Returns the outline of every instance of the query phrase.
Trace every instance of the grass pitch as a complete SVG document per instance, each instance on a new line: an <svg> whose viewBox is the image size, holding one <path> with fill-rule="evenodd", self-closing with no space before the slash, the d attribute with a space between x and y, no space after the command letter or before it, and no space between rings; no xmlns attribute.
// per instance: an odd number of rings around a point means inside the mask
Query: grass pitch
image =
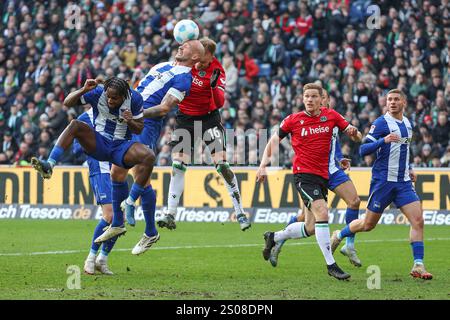
<svg viewBox="0 0 450 320"><path fill-rule="evenodd" d="M89 276L81 273L81 290L71 290L67 288L68 266L77 265L82 270L85 259L89 251L92 233L97 221L0 220L0 299L172 299L176 300L203 299L235 300L242 299L450 299L450 237L449 228L444 226L425 226L425 260L428 270L433 273L434 279L430 281L410 278L409 273L412 263L411 249L408 240L409 228L405 226L378 226L373 232L357 235L356 246L364 267L358 268L351 265L346 258L336 251L335 256L339 265L353 276L349 282L342 282L328 276L322 255L314 237L308 239L288 241L280 255L279 264L275 269L262 258L263 231L281 229L283 225L269 224L255 224L245 232L240 231L238 224L226 223L178 223L176 231L160 230L161 239L154 247L139 257L131 256L131 249L139 240L144 228L143 221L135 228L128 227L128 233L119 239L109 259L109 265L115 276ZM369 265L377 265L381 271L381 288L369 290L367 286L368 279L372 274L366 272ZM342 227L333 224L331 231Z"/></svg>

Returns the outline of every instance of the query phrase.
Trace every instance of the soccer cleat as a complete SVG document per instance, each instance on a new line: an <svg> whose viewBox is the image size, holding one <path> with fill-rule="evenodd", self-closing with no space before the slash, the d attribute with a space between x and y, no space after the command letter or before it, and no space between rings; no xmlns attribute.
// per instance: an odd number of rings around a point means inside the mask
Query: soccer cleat
<svg viewBox="0 0 450 320"><path fill-rule="evenodd" d="M32 157L31 160L31 164L34 169L39 172L43 179L50 179L52 175L52 168L50 164L46 161L40 160L35 157Z"/></svg>
<svg viewBox="0 0 450 320"><path fill-rule="evenodd" d="M281 252L281 249L284 244L286 240L281 240L283 241L276 242L275 246L271 249L271 251L269 259L270 262L273 267L276 267L277 265L279 253Z"/></svg>
<svg viewBox="0 0 450 320"><path fill-rule="evenodd" d="M129 225L134 227L136 223L134 215L135 211L135 207L136 206L127 204L126 200L123 200L120 206L122 211L125 213L127 222Z"/></svg>
<svg viewBox="0 0 450 320"><path fill-rule="evenodd" d="M165 227L170 230L172 230L176 229L176 224L174 215L170 213L166 213L168 214L163 214L161 218L157 221L157 223L160 228L164 228Z"/></svg>
<svg viewBox="0 0 450 320"><path fill-rule="evenodd" d="M345 272L335 263L331 264L333 265L327 265L328 273L330 276L334 277L339 280L346 280L350 278L351 276L351 275Z"/></svg>
<svg viewBox="0 0 450 320"><path fill-rule="evenodd" d="M89 275L94 275L95 271L95 260L91 259L87 259L85 260L84 269L84 273L85 273Z"/></svg>
<svg viewBox="0 0 450 320"><path fill-rule="evenodd" d="M264 233L265 245L265 247L262 252L264 259L267 260L270 258L272 248L276 245L275 241L274 240L274 232L273 232L268 231Z"/></svg>
<svg viewBox="0 0 450 320"><path fill-rule="evenodd" d="M113 272L109 270L107 263L105 260L101 260L97 258L95 262L95 269L101 273L107 275L111 275L115 274Z"/></svg>
<svg viewBox="0 0 450 320"><path fill-rule="evenodd" d="M362 264L356 253L356 250L353 248L351 249L346 246L343 246L340 250L341 254L349 258L350 263L357 267L361 267L362 265Z"/></svg>
<svg viewBox="0 0 450 320"><path fill-rule="evenodd" d="M102 234L93 241L96 243L101 243L110 239L116 236L120 236L125 234L127 230L126 229L124 226L120 227L115 227L109 226L103 234Z"/></svg>
<svg viewBox="0 0 450 320"><path fill-rule="evenodd" d="M239 222L241 230L244 231L250 228L251 227L251 223L250 222L245 214L241 214L237 216L237 221Z"/></svg>
<svg viewBox="0 0 450 320"><path fill-rule="evenodd" d="M330 241L332 254L333 252L333 255L336 249L339 245L341 243L342 239L339 239L338 236L340 232L340 230L335 230L332 235Z"/></svg>
<svg viewBox="0 0 450 320"><path fill-rule="evenodd" d="M135 246L132 250L132 254L135 255L139 255L147 251L155 243L160 239L160 235L158 234L154 236L149 237L144 233L143 237L141 239Z"/></svg>
<svg viewBox="0 0 450 320"><path fill-rule="evenodd" d="M418 278L426 280L431 280L433 277L431 273L427 272L423 264L419 263L415 263L410 273L411 276L415 278Z"/></svg>

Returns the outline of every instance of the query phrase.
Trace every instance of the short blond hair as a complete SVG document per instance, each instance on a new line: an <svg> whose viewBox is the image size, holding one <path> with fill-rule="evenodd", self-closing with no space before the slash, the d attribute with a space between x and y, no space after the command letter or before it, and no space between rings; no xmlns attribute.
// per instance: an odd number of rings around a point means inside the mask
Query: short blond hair
<svg viewBox="0 0 450 320"><path fill-rule="evenodd" d="M313 83L308 83L303 86L303 93L307 90L313 89L318 90L320 96L322 97L323 95L323 89L320 85Z"/></svg>
<svg viewBox="0 0 450 320"><path fill-rule="evenodd" d="M393 89L391 90L387 93L387 97L389 94L399 94L402 98L402 99L406 100L407 98L406 94L401 90L399 89Z"/></svg>
<svg viewBox="0 0 450 320"><path fill-rule="evenodd" d="M209 38L205 37L199 40L205 49L205 51L207 51L211 53L213 55L215 54L217 45L215 41Z"/></svg>

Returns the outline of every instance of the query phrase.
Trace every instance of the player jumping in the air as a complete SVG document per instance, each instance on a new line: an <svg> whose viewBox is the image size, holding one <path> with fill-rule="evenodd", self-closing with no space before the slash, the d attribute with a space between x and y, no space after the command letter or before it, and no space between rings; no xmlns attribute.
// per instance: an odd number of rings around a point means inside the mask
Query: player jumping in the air
<svg viewBox="0 0 450 320"><path fill-rule="evenodd" d="M334 126L329 159L329 174L328 189L332 191L346 202L347 206L345 217L347 224L358 218L360 201L355 187L353 183L343 171L350 167L350 160L343 157L339 141L338 133L339 129ZM271 251L269 260L272 266L276 267L278 262L278 256L286 240L300 238L301 234L290 233L290 229L295 227L288 226L298 222L304 225L307 207L304 207L301 215L292 217L285 229L277 232L277 238L281 239L276 244ZM346 237L346 245L341 248L340 252L349 258L350 262L357 267L361 267L361 262L356 253L354 246L354 237ZM323 100L322 105L329 107L329 97L327 91L323 89ZM363 136L358 131L359 139Z"/></svg>
<svg viewBox="0 0 450 320"><path fill-rule="evenodd" d="M330 145L334 127L336 126L349 136L356 140L358 136L358 130L349 124L342 116L335 111L322 106L322 87L315 84L306 84L303 88L303 98L306 110L289 116L281 123L279 131L272 136L267 145L257 175L257 181L264 182L267 174L266 167L271 161L272 156L281 139L291 133L292 146L295 153L293 164L293 169L296 186L308 210L305 224L295 223L288 227L290 233L302 237L307 237L315 232L317 241L326 261L329 275L341 280L347 279L351 276L339 268L335 261L330 248L330 234L328 222L328 209L327 205L328 185L328 165ZM273 232L264 233L265 243L263 254L264 259L268 261L272 249L281 238Z"/></svg>
<svg viewBox="0 0 450 320"><path fill-rule="evenodd" d="M217 171L224 180L235 210L236 218L240 225L241 230L246 231L251 225L244 212L237 180L226 159L225 144L225 132L221 122L220 114L218 109L223 106L224 101L226 77L223 67L214 55L216 44L212 39L204 38L200 40L205 49L205 53L201 61L192 68L192 74L193 80L190 95L179 104L179 108L176 118L175 130L170 144L173 148L172 159L172 174L169 188L167 213L157 222L160 227L166 227L171 230L176 228L175 218L178 205L185 186L185 172L191 160L191 152L197 139L202 140L209 149ZM159 115L157 108L144 110L144 118ZM195 123L201 126L199 133L201 137L194 137L194 127ZM182 134L187 132L187 136Z"/></svg>
<svg viewBox="0 0 450 320"><path fill-rule="evenodd" d="M128 168L135 166L136 178L136 183L145 184L149 179L155 158L154 153L145 145L136 141L131 141L132 133L139 134L144 129L143 110L143 99L139 92L131 89L126 81L117 77L111 77L105 81L104 86L98 86L99 81L92 79L88 79L82 88L71 93L65 98L64 103L67 107L73 107L80 104L90 104L92 108L94 129L87 124L79 120L72 120L69 125L62 133L50 154L48 161L42 161L36 158L32 158L32 166L45 178L50 178L54 167L66 149L70 147L74 139L77 139L86 154L97 160L110 162L119 167ZM113 220L111 226L106 230L111 236L106 240L125 233L123 212L120 207L120 202L128 196L128 185L122 182L118 183L113 180L112 185Z"/></svg>
<svg viewBox="0 0 450 320"><path fill-rule="evenodd" d="M423 214L420 201L416 193L412 182L416 181L416 176L411 167L409 159L411 141L413 132L411 123L403 113L406 106L406 96L401 90L393 89L387 93L387 102L388 112L384 115L375 120L363 144L360 148L360 155L364 156L376 152L376 159L373 165L369 199L364 219L358 219L353 221L342 230L333 232L331 243L333 253L343 238L353 235L358 232L365 232L374 229L386 207L393 202L407 218L411 224L410 231L410 241L412 249L414 264L410 273L414 278L432 279L432 274L426 271L423 260L424 256L423 230L424 226Z"/></svg>
<svg viewBox="0 0 450 320"><path fill-rule="evenodd" d="M180 46L175 57L175 62L165 62L154 66L140 82L136 90L141 94L144 101L143 105L146 112L155 108L172 108L182 101L189 92L192 80L191 69L200 60L204 53L204 48L198 40L190 40ZM135 201L140 197L146 225L144 233L141 239L132 250L132 254L137 255L141 254L148 250L153 244L159 240L160 236L156 229L155 222L156 195L151 186L149 176L143 182L139 175L138 165L134 171L135 182L132 186L129 196L121 202L121 208L125 211L128 222L134 226ZM148 150L156 148L163 122L163 114L153 119L145 119L142 134L133 136L133 141L138 141L144 144ZM111 176L113 180L125 184L128 170L118 166L112 166ZM107 231L97 238L96 242L106 241L116 234ZM117 226L123 224L124 217L115 215L111 226ZM153 169L154 161L149 169L150 175Z"/></svg>

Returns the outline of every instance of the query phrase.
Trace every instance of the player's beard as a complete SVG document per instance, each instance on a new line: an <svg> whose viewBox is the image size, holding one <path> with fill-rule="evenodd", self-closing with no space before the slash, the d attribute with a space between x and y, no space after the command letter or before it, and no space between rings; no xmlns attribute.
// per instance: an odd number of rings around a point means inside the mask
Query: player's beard
<svg viewBox="0 0 450 320"><path fill-rule="evenodd" d="M178 62L185 62L189 60L187 57L181 56L175 56L175 61Z"/></svg>

